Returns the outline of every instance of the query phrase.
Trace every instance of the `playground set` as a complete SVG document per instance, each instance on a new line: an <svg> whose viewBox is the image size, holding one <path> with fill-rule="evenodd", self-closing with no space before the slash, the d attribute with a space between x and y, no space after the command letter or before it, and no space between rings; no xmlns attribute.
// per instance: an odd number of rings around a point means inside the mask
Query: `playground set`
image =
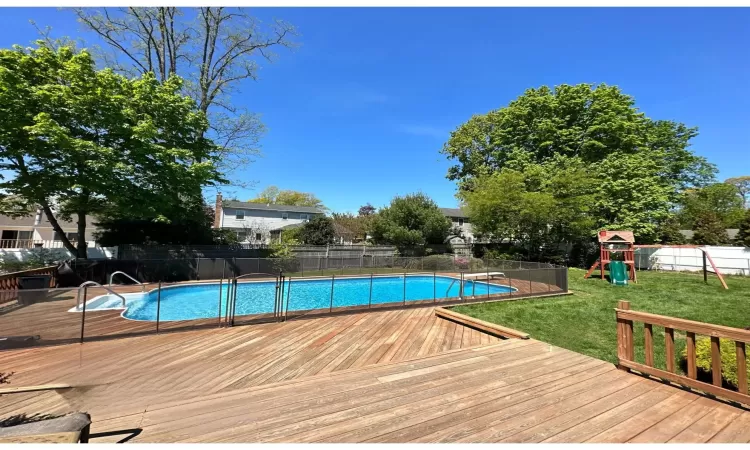
<svg viewBox="0 0 750 450"><path fill-rule="evenodd" d="M599 267L601 279L605 280L605 273L608 265L610 282L615 285L627 285L629 281L637 283L637 278L635 262L635 251L640 248L692 248L700 250L703 256L703 269L704 281L708 282L708 267L709 263L725 290L729 288L706 248L695 245L635 245L635 239L632 231L613 231L603 230L598 232L598 239L600 246L600 256L585 274L584 279L589 278L594 271Z"/></svg>

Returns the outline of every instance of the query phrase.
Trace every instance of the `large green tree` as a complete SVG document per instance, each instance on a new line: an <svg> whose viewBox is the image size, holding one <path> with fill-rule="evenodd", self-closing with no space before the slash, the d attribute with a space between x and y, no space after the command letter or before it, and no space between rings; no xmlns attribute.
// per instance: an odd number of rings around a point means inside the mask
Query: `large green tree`
<svg viewBox="0 0 750 450"><path fill-rule="evenodd" d="M743 200L743 204L746 208L750 208L750 176L740 176L726 179L725 183L735 186L738 189L739 193Z"/></svg>
<svg viewBox="0 0 750 450"><path fill-rule="evenodd" d="M697 218L694 225L694 233L692 243L700 245L713 245L711 246L725 245L729 243L729 238L720 217L715 212L709 211L703 211Z"/></svg>
<svg viewBox="0 0 750 450"><path fill-rule="evenodd" d="M182 81L175 75L161 82L151 73L130 80L108 69L97 70L93 59L87 51L76 51L67 47L53 49L40 42L37 48L0 49L0 169L9 174L0 184L0 189L15 197L40 206L67 249L79 257L86 258L86 241L81 237L76 248L65 236L57 218L76 219L78 226L78 236L85 236L87 215L147 217L163 220L184 203L200 201L202 187L224 181L216 168L213 143L204 136L209 123L191 98L181 95Z"/></svg>
<svg viewBox="0 0 750 450"><path fill-rule="evenodd" d="M747 209L744 216L739 226L738 234L736 238L736 244L741 246L750 247L750 209Z"/></svg>
<svg viewBox="0 0 750 450"><path fill-rule="evenodd" d="M688 147L697 130L676 122L650 119L635 106L634 99L620 91L616 86L580 84L530 89L507 106L482 115L476 115L452 132L442 151L454 164L448 171L448 178L457 181L460 192L471 192L480 178L507 168L523 173L539 174L538 166L549 167L551 161L561 161L567 166L582 167L597 186L593 192L590 214L594 227L627 227L633 230L641 241L655 241L659 221L668 218L670 210L684 189L705 184L714 178L715 168L704 159L693 154ZM541 191L542 182L536 187L526 182L526 189L532 192ZM554 170L549 170L541 176L549 180L554 176Z"/></svg>
<svg viewBox="0 0 750 450"><path fill-rule="evenodd" d="M725 228L737 228L744 215L744 199L740 196L740 191L735 185L727 183L715 183L698 189L694 189L686 191L681 201L681 207L679 215L681 225L688 229L694 228L698 218L707 213L712 213L716 215Z"/></svg>
<svg viewBox="0 0 750 450"><path fill-rule="evenodd" d="M377 244L388 244L395 245L401 248L426 244L442 244L447 237L451 226L449 219L445 217L433 200L421 192L404 196L395 196L389 205L380 209L378 213L374 216L371 228L372 240Z"/></svg>

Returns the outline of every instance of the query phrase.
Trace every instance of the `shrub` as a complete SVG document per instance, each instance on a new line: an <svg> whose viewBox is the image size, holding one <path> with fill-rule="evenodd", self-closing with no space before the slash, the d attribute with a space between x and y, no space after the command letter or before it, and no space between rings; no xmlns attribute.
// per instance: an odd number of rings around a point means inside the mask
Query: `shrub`
<svg viewBox="0 0 750 450"><path fill-rule="evenodd" d="M435 271L450 270L454 268L453 257L449 255L433 255L422 258L422 266L423 270L430 271Z"/></svg>
<svg viewBox="0 0 750 450"><path fill-rule="evenodd" d="M738 383L737 370L736 351L734 341L721 338L720 342L722 379L728 384L736 388ZM696 364L698 369L706 373L711 373L711 343L709 338L698 338L696 341ZM682 357L686 361L687 355L686 350L683 350ZM747 369L750 373L750 361L748 361Z"/></svg>

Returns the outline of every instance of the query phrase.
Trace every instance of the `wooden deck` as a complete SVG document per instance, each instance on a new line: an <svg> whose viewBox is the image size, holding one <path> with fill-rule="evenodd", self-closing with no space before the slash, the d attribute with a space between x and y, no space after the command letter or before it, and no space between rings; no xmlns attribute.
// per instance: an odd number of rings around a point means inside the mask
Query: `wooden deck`
<svg viewBox="0 0 750 450"><path fill-rule="evenodd" d="M92 442L110 442L129 438L131 442L708 442L750 442L750 412L675 387L616 369L614 365L534 340L502 340L436 317L432 307L405 310L381 311L216 330L203 330L2 352L3 370L15 371L11 386L66 382L75 388L0 396L0 417L22 413L61 413L79 409L93 415Z"/></svg>

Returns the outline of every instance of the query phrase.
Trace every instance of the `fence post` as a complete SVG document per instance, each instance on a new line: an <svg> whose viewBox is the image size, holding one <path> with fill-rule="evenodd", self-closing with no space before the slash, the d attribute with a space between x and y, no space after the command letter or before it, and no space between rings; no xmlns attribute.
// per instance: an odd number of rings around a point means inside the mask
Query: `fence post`
<svg viewBox="0 0 750 450"><path fill-rule="evenodd" d="M433 272L433 302L436 303L436 272Z"/></svg>
<svg viewBox="0 0 750 450"><path fill-rule="evenodd" d="M406 299L406 272L404 272L404 276L403 291L403 304L405 307Z"/></svg>
<svg viewBox="0 0 750 450"><path fill-rule="evenodd" d="M487 288L487 297L489 300L490 294L490 284L489 271L489 267L486 267L487 276L486 280Z"/></svg>
<svg viewBox="0 0 750 450"><path fill-rule="evenodd" d="M372 295L373 277L373 274L371 273L370 281L369 298L368 305L368 309L372 308L371 307Z"/></svg>
<svg viewBox="0 0 750 450"><path fill-rule="evenodd" d="M290 301L290 295L292 284L292 277L290 277L288 286L286 304L285 311L283 319L283 321L286 321L288 314L289 305Z"/></svg>
<svg viewBox="0 0 750 450"><path fill-rule="evenodd" d="M618 345L617 350L619 360L632 360L634 351L633 344L633 321L620 318L618 313L617 320L617 341ZM617 308L621 310L630 310L630 303L627 301L618 301ZM624 369L621 365L617 364L620 369Z"/></svg>
<svg viewBox="0 0 750 450"><path fill-rule="evenodd" d="M220 328L222 324L221 321L221 312L222 294L223 280L223 276L220 280L219 286L219 290L218 311L218 325Z"/></svg>
<svg viewBox="0 0 750 450"><path fill-rule="evenodd" d="M533 295L533 289L531 273L531 269L527 269L528 273L529 289L529 294L532 295Z"/></svg>
<svg viewBox="0 0 750 450"><path fill-rule="evenodd" d="M330 305L329 312L332 312L333 303L334 299L334 290L335 274L332 274L331 293L330 301Z"/></svg>
<svg viewBox="0 0 750 450"><path fill-rule="evenodd" d="M84 286L83 306L82 315L81 325L80 342L81 344L84 343L84 332L85 322L86 304L87 290L87 286Z"/></svg>
<svg viewBox="0 0 750 450"><path fill-rule="evenodd" d="M156 331L157 335L159 333L160 311L161 288L161 286L162 282L160 280L158 284L157 297L157 304L156 325Z"/></svg>
<svg viewBox="0 0 750 450"><path fill-rule="evenodd" d="M196 258L196 280L199 281L200 281L200 262L201 258Z"/></svg>

